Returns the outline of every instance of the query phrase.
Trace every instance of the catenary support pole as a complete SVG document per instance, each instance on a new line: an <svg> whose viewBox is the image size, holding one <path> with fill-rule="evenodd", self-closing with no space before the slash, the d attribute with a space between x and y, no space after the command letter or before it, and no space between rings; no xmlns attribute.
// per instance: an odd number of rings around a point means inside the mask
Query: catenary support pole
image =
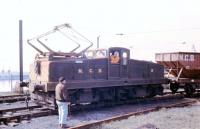
<svg viewBox="0 0 200 129"><path fill-rule="evenodd" d="M22 20L19 20L19 61L20 75L20 82L23 82L23 24Z"/></svg>

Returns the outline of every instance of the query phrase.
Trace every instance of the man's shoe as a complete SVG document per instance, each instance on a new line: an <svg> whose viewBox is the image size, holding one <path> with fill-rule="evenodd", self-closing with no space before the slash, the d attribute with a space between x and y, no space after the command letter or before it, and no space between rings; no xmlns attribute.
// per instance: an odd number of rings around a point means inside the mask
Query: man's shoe
<svg viewBox="0 0 200 129"><path fill-rule="evenodd" d="M60 127L63 128L68 128L71 127L66 125L66 124L61 124Z"/></svg>

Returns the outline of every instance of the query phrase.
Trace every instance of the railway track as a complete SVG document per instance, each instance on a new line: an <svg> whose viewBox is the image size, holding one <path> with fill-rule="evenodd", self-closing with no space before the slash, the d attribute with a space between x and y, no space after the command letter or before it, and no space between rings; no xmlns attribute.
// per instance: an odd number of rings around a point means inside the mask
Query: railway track
<svg viewBox="0 0 200 129"><path fill-rule="evenodd" d="M6 93L1 93L0 98L0 124L4 124L7 125L12 122L16 122L18 123L26 119L30 120L31 118L45 116L51 115L56 113L56 111L44 106L40 105L37 104L31 101L29 101L30 99L28 94L7 93Z"/></svg>
<svg viewBox="0 0 200 129"><path fill-rule="evenodd" d="M167 92L162 96L158 96L151 98L140 98L124 101L120 101L114 102L110 101L106 102L102 102L90 104L78 105L72 105L70 108L70 112L73 113L71 114L76 113L80 111L95 110L108 107L112 107L120 105L129 104L135 104L150 103L155 101L158 102L165 101L166 99L166 101L174 99L181 99L185 97L185 93L184 95L182 91L176 94L171 94L171 92Z"/></svg>
<svg viewBox="0 0 200 129"><path fill-rule="evenodd" d="M19 101L17 105L19 106L14 106L15 103L9 102L11 103L6 103L0 104L0 124L4 124L7 125L10 123L14 122L19 123L23 120L30 120L31 118L44 116L53 115L57 113L57 110L51 108L36 104L31 101L29 102L28 107L26 102L24 101ZM70 108L72 113L73 114L77 114L82 112L83 111L99 110L109 108L113 108L119 105L130 105L147 104L151 105L151 103L158 103L177 100L178 101L184 99L185 95L183 94L176 94L174 95L166 93L166 95L164 96L157 96L153 98L141 98L130 101L122 102L118 102L114 104L108 103L110 102L104 103L89 104L83 105L78 105ZM70 129L82 129L98 125L102 123L105 123L113 121L127 118L133 115L137 115L150 112L153 111L160 110L158 109L165 107L167 108L179 106L186 104L185 105L195 102L194 100L190 101L188 100L187 102L179 103L173 104L175 105L163 106L157 106L152 108L146 109L142 111L129 113L125 113L125 115L121 115L106 119L102 120L96 122L78 126L76 126ZM13 95L15 96L13 97L19 97L17 96ZM13 96L9 96L8 98L9 98ZM5 104L4 105L4 106L1 105ZM4 99L6 98L5 96Z"/></svg>
<svg viewBox="0 0 200 129"><path fill-rule="evenodd" d="M197 100L193 100L192 98L192 100L188 99L187 101L183 102L179 102L172 104L171 104L164 106L159 106L151 108L148 109L135 112L131 112L126 114L116 116L101 120L93 122L85 123L87 124L81 124L73 127L67 128L70 129L85 129L96 128L103 124L107 124L111 122L118 121L129 118L129 117L139 115L145 114L156 111L160 110L162 108L166 108L181 107L187 106L196 102L197 102Z"/></svg>
<svg viewBox="0 0 200 129"><path fill-rule="evenodd" d="M165 96L159 96L152 98L143 98L137 99L133 101L129 101L124 104L145 104L150 103L148 104L154 103L158 103L158 106L157 106L150 108L142 110L126 113L122 115L121 114L116 116L100 120L98 120L94 122L89 122L85 124L81 124L76 126L74 126L68 129L87 129L98 126L105 123L109 123L114 121L118 121L121 120L126 119L131 116L139 115L144 114L151 112L160 110L161 108L165 108L182 107L187 106L196 102L197 102L197 99L195 98L199 98L200 94L195 94L189 98L185 98L186 95L182 91L180 92L172 95L169 91L169 93L167 92L166 91ZM176 102L165 105L159 105L159 103L164 102L171 101L175 100ZM121 103L117 103L116 105L122 105ZM185 99L184 100L184 101L181 100Z"/></svg>
<svg viewBox="0 0 200 129"><path fill-rule="evenodd" d="M4 92L0 92L0 103L11 103L19 101L24 101L28 99L30 99L29 96L29 94L22 94L16 93Z"/></svg>
<svg viewBox="0 0 200 129"><path fill-rule="evenodd" d="M39 105L33 104L33 103L31 104L27 107L25 103L22 103L22 105L20 105L13 107L8 107L0 108L0 123L2 123L6 125L8 125L8 123L15 122L19 123L20 122L23 120L30 120L32 118L38 117L51 115L56 114L56 111L48 108L49 107L43 107ZM11 104L9 105L13 105L15 104Z"/></svg>

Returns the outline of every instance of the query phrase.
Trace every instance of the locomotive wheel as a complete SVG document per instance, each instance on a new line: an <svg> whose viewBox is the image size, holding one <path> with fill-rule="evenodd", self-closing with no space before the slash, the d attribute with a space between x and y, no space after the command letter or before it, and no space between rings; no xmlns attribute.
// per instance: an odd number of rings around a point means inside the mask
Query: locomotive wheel
<svg viewBox="0 0 200 129"><path fill-rule="evenodd" d="M184 88L187 96L191 96L195 91L195 87L193 85L187 84L186 84L185 88Z"/></svg>
<svg viewBox="0 0 200 129"><path fill-rule="evenodd" d="M173 94L175 94L179 88L179 84L176 82L170 82L170 90L171 90Z"/></svg>
<svg viewBox="0 0 200 129"><path fill-rule="evenodd" d="M154 87L150 86L148 87L149 93L149 95L147 97L151 98L155 96L156 96L156 92Z"/></svg>

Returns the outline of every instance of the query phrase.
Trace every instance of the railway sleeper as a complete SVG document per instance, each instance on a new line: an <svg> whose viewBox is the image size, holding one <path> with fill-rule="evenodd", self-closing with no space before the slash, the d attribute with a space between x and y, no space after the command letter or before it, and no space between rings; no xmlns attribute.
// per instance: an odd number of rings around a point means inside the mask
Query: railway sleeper
<svg viewBox="0 0 200 129"><path fill-rule="evenodd" d="M37 108L41 108L41 106L39 105L33 105L35 106L24 107L12 108L0 109L0 116L4 116L2 115L5 114L7 112L12 112L12 113L23 110L29 110L29 111L34 109Z"/></svg>
<svg viewBox="0 0 200 129"><path fill-rule="evenodd" d="M19 123L23 120L29 120L34 117L40 117L45 116L52 115L55 113L51 110L44 110L46 111L41 111L29 112L25 112L18 114L12 114L14 115L0 117L0 122L2 122L6 125L12 121L15 121Z"/></svg>
<svg viewBox="0 0 200 129"><path fill-rule="evenodd" d="M25 101L26 97L22 96L24 97L20 97L8 98L0 98L0 103L11 103L19 101Z"/></svg>

